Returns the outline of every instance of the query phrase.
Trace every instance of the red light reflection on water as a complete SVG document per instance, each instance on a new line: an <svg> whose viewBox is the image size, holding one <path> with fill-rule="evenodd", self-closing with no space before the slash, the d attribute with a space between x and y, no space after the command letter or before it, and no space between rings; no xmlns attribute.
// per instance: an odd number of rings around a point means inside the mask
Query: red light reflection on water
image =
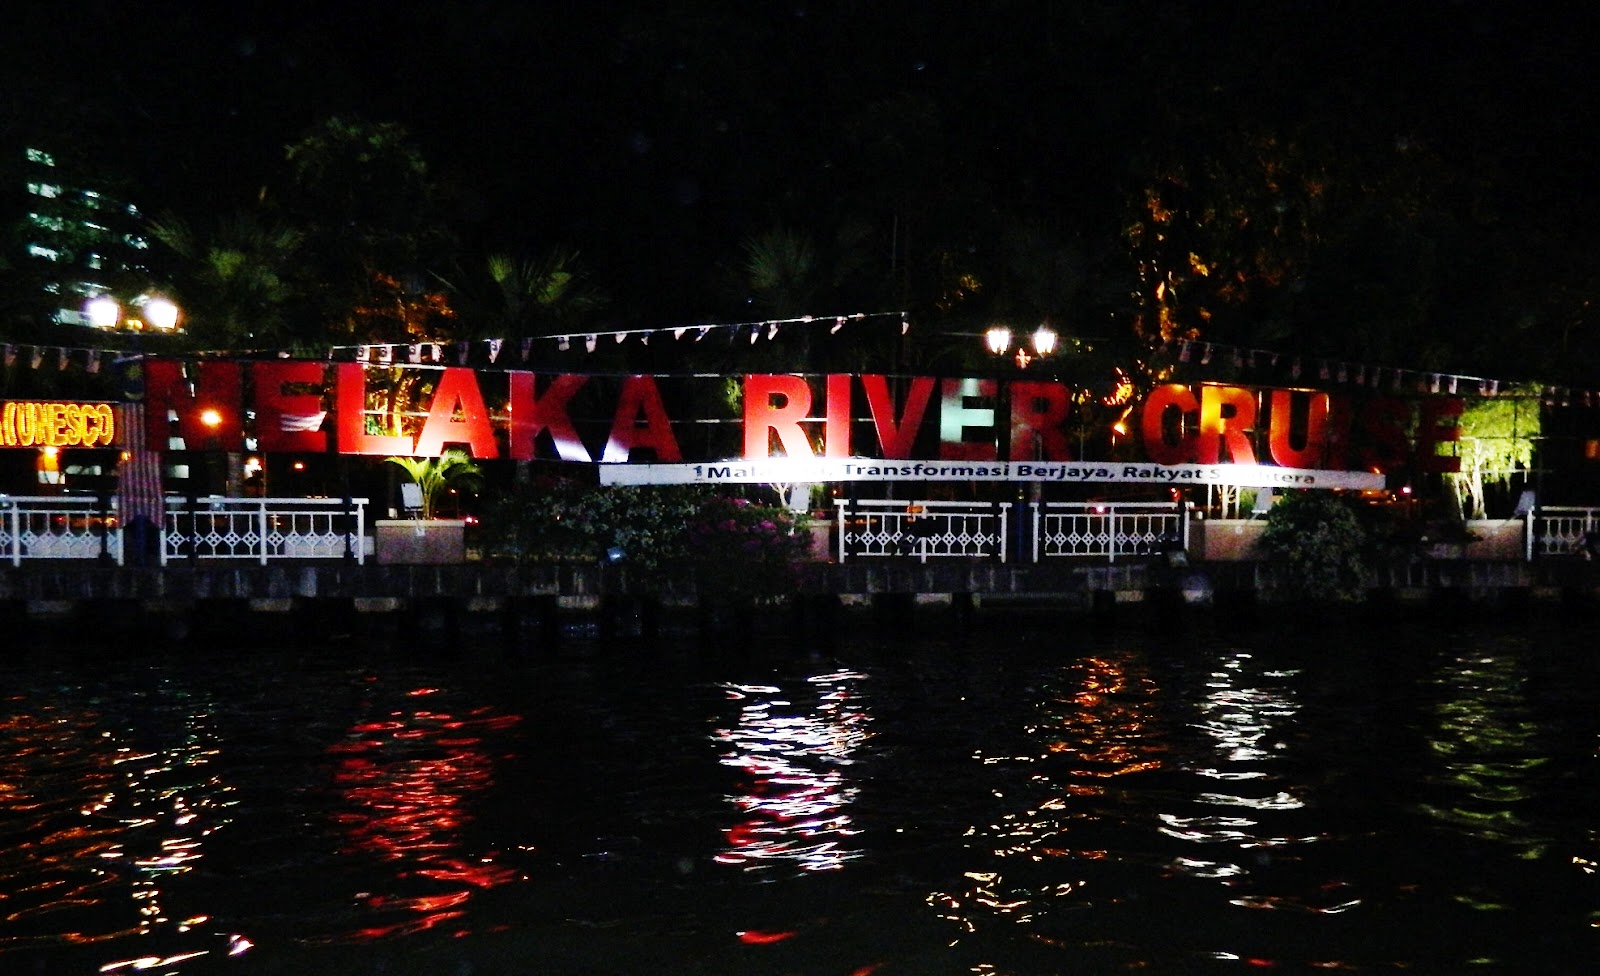
<svg viewBox="0 0 1600 976"><path fill-rule="evenodd" d="M419 707L353 726L345 741L327 749L338 761L333 780L340 787L347 807L335 816L350 841L347 850L371 854L394 866L395 892L367 892L360 896L370 909L383 914L406 913L399 921L362 927L350 937L363 942L392 937L460 921L474 892L521 880L518 871L497 863L495 851L475 856L464 850L463 829L473 821L472 801L494 786L494 759L483 749L483 733L502 731L520 722L520 716L495 713L491 708L475 708L460 715ZM430 698L437 690L425 688L409 691L407 698Z"/></svg>

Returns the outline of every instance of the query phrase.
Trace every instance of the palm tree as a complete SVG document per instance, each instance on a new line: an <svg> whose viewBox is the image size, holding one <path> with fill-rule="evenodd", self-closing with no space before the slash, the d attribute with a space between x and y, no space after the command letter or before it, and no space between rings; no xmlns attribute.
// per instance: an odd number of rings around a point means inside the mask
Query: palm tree
<svg viewBox="0 0 1600 976"><path fill-rule="evenodd" d="M150 223L150 234L167 247L183 262L177 270L180 296L191 320L190 331L198 341L228 348L247 346L259 348L286 346L294 337L289 324L291 302L297 298L293 267L305 238L302 232L287 227L264 225L251 215L243 214L221 220L209 234L197 233L185 220L170 214Z"/></svg>
<svg viewBox="0 0 1600 976"><path fill-rule="evenodd" d="M437 503L454 483L481 482L482 472L466 451L458 448L449 448L436 458L417 458L394 456L384 459L403 469L419 487L421 495L421 516L424 520L433 518Z"/></svg>
<svg viewBox="0 0 1600 976"><path fill-rule="evenodd" d="M573 331L607 305L607 297L592 286L578 262L578 253L556 248L540 258L520 258L503 253L489 255L480 271L458 270L447 286L460 297L462 319L469 320L468 331L490 338L516 338L558 333L569 329Z"/></svg>

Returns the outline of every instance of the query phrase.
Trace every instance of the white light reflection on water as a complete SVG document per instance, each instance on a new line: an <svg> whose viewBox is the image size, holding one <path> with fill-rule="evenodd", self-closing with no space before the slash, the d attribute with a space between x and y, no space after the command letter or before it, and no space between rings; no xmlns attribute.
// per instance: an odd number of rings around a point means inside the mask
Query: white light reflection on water
<svg viewBox="0 0 1600 976"><path fill-rule="evenodd" d="M0 944L37 943L91 944L140 937L171 947L180 944L201 947L105 962L100 971L161 969L165 973L214 954L239 955L253 944L244 935L211 931L212 917L203 911L176 912L168 897L172 879L196 871L204 857L206 840L231 824L236 791L212 768L224 752L208 701L196 698L172 681L162 681L152 690L139 690L125 720L89 707L9 701L11 714L0 723L0 749L6 757L0 769L0 821L32 817L38 837L8 851L6 875L36 870L54 879L27 892L8 893L6 920L13 933ZM24 795L18 787L31 781L59 795L70 794L62 778L69 777L84 794L75 809ZM32 921L55 918L50 934L27 935ZM74 920L62 929L61 916ZM126 899L127 914L116 902Z"/></svg>
<svg viewBox="0 0 1600 976"><path fill-rule="evenodd" d="M738 719L732 727L715 729L711 737L723 751L719 762L740 770L739 793L726 797L740 815L725 831L726 843L715 857L716 862L758 871L785 864L809 872L835 870L862 854L856 839L860 833L848 810L860 791L847 780L846 769L855 761L853 756L869 736L870 714L858 688L865 675L845 670L811 676L792 696L778 686L728 683L722 686L729 699L739 703Z"/></svg>
<svg viewBox="0 0 1600 976"><path fill-rule="evenodd" d="M1307 806L1300 783L1280 790L1282 764L1289 756L1292 725L1300 710L1293 685L1301 672L1260 667L1246 651L1224 647L1208 674L1192 726L1211 741L1215 765L1198 758L1187 771L1204 779L1231 784L1227 789L1197 790L1190 801L1203 811L1160 814L1160 833L1198 848L1171 858L1168 867L1181 876L1218 880L1241 891L1228 900L1235 906L1254 909L1296 909L1317 913L1338 913L1360 904L1359 898L1327 903L1330 896L1348 894L1338 882L1315 886L1312 894L1281 888L1263 875L1285 858L1284 849L1316 842L1320 837L1277 833L1265 821L1301 810ZM1230 808L1225 815L1207 808Z"/></svg>

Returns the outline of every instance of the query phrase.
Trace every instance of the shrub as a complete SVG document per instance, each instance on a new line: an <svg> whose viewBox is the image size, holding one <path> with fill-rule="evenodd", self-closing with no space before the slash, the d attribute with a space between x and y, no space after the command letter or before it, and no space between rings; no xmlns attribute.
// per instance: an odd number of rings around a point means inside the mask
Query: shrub
<svg viewBox="0 0 1600 976"><path fill-rule="evenodd" d="M766 595L784 592L794 581L794 564L807 555L810 543L805 517L782 507L754 504L744 499L711 494L701 486L600 487L565 479L545 479L522 484L494 498L484 514L483 534L485 555L522 561L545 559L599 559L611 548L621 548L634 581L647 586L686 561L694 563L701 582L731 596Z"/></svg>
<svg viewBox="0 0 1600 976"><path fill-rule="evenodd" d="M704 490L680 486L602 487L565 479L541 479L515 485L492 500L484 515L485 555L519 559L598 559L613 547L623 550L631 567L647 574L684 557L683 526L699 508Z"/></svg>
<svg viewBox="0 0 1600 976"><path fill-rule="evenodd" d="M1359 517L1350 503L1342 496L1323 490L1290 491L1268 512L1267 525L1258 544L1273 570L1268 582L1277 597L1316 603L1356 603L1364 598L1369 575L1364 556L1367 538Z"/></svg>

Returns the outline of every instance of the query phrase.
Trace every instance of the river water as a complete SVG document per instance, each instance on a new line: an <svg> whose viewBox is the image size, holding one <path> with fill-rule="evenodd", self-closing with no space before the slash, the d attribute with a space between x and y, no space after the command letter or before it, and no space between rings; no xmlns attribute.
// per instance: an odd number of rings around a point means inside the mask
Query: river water
<svg viewBox="0 0 1600 976"><path fill-rule="evenodd" d="M705 645L690 636L606 644L577 635L552 651L421 651L401 637L360 635L160 653L71 648L5 652L0 662L0 972L8 974L709 974L849 976L1259 972L1589 973L1600 970L1600 675L1590 622L1555 619L1223 629L1202 619L1174 628L1017 614L956 631L933 621L894 633L851 617L847 633L825 644L771 634L747 646Z"/></svg>

